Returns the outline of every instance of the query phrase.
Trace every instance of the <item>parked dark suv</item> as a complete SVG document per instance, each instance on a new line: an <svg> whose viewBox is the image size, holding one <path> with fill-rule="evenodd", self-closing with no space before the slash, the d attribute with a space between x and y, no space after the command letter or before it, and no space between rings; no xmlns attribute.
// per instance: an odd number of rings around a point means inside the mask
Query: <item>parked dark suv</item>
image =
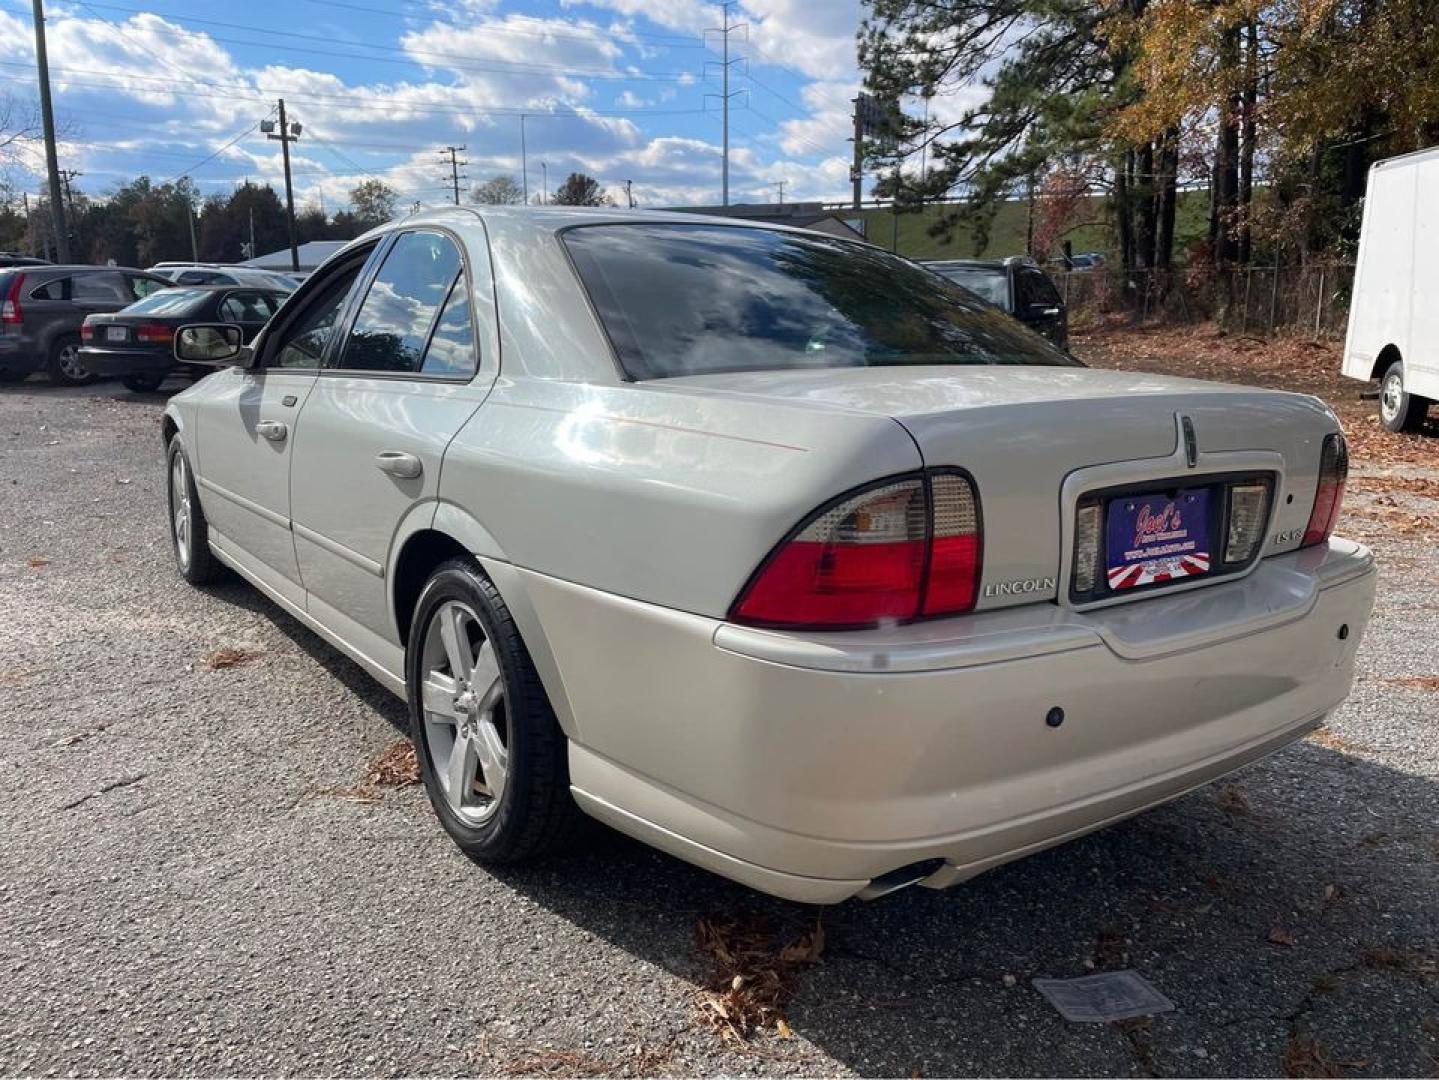
<svg viewBox="0 0 1439 1080"><path fill-rule="evenodd" d="M87 314L115 312L158 289L171 286L169 281L134 269L72 265L0 268L0 382L15 382L42 368L53 382L63 385L81 385L94 379L79 358L80 328Z"/></svg>
<svg viewBox="0 0 1439 1080"><path fill-rule="evenodd" d="M1013 257L1001 260L948 260L927 262L928 268L975 293L1049 339L1061 349L1068 350L1066 306L1052 280L1033 262L1022 257Z"/></svg>

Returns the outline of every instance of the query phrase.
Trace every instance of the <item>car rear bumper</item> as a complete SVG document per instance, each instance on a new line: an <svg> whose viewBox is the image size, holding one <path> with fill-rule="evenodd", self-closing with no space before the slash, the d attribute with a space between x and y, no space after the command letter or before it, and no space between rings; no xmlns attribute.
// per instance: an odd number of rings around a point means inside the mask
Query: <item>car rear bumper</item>
<svg viewBox="0 0 1439 1080"><path fill-rule="evenodd" d="M1372 555L1359 545L1338 539L1327 545L1265 560L1245 579L1088 612L1042 603L871 633L793 634L753 630L627 600L533 574L522 575L562 683L574 794L586 811L665 850L765 891L803 901L834 902L871 889L871 881L918 864L924 883L939 888L1160 803L1277 749L1315 727L1349 693L1357 647L1372 607L1376 577Z"/></svg>
<svg viewBox="0 0 1439 1080"><path fill-rule="evenodd" d="M42 365L42 359L36 350L34 343L26 337L0 332L0 370L19 373L29 373L39 369Z"/></svg>
<svg viewBox="0 0 1439 1080"><path fill-rule="evenodd" d="M103 376L120 376L154 374L162 374L171 370L176 366L175 360L166 354L146 351L97 348L92 346L83 346L79 351L81 361L92 374Z"/></svg>

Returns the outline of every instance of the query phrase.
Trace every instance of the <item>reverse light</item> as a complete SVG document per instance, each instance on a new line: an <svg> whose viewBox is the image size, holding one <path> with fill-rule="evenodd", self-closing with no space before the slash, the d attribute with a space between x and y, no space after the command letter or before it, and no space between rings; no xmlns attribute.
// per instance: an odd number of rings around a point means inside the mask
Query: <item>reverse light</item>
<svg viewBox="0 0 1439 1080"><path fill-rule="evenodd" d="M1331 535L1341 512L1348 471L1348 459L1347 444L1342 433L1333 433L1325 437L1322 447L1317 489L1313 506L1300 546L1307 547L1326 542Z"/></svg>
<svg viewBox="0 0 1439 1080"><path fill-rule="evenodd" d="M1097 501L1089 501L1081 504L1077 509L1072 586L1074 592L1086 596L1093 594L1103 576L1101 569L1102 551L1102 505Z"/></svg>
<svg viewBox="0 0 1439 1080"><path fill-rule="evenodd" d="M14 273L11 279L10 286L3 300L0 300L0 323L9 324L20 324L23 320L23 313L21 307L21 293L26 275L19 273Z"/></svg>
<svg viewBox="0 0 1439 1080"><path fill-rule="evenodd" d="M1229 485L1229 517L1223 559L1226 564L1248 563L1262 542L1268 518L1270 488L1268 484L1260 482L1243 482Z"/></svg>
<svg viewBox="0 0 1439 1080"><path fill-rule="evenodd" d="M734 604L729 616L736 622L770 627L855 628L970 610L975 602L980 565L981 535L977 497L967 477L958 473L938 472L926 477L910 477L870 487L820 509L766 559Z"/></svg>

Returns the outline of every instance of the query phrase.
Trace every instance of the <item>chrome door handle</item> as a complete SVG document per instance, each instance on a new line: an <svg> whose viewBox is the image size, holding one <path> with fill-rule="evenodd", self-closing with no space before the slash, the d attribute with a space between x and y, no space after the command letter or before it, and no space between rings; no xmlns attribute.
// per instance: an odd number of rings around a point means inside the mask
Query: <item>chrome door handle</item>
<svg viewBox="0 0 1439 1080"><path fill-rule="evenodd" d="M285 423L277 421L261 421L256 424L256 430L259 435L268 440L275 442L284 441L288 434L288 428Z"/></svg>
<svg viewBox="0 0 1439 1080"><path fill-rule="evenodd" d="M399 478L416 478L422 474L423 468L421 460L416 456L407 452L385 451L376 455L375 462L377 468L386 473Z"/></svg>

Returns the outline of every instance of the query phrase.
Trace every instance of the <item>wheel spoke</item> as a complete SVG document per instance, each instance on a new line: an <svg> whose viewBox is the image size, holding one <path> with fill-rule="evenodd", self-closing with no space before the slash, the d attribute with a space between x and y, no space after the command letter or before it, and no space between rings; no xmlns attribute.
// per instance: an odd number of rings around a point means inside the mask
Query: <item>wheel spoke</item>
<svg viewBox="0 0 1439 1080"><path fill-rule="evenodd" d="M493 710L479 719L473 743L478 759L484 783L491 797L497 801L502 796L507 778L508 755L496 725L495 715Z"/></svg>
<svg viewBox="0 0 1439 1080"><path fill-rule="evenodd" d="M436 671L431 671L422 685L422 708L427 717L443 718L451 727L458 721L459 713L455 707L456 683L451 677Z"/></svg>
<svg viewBox="0 0 1439 1080"><path fill-rule="evenodd" d="M487 639L482 642L476 655L468 682L476 697L480 699L487 699L497 687L501 687L500 674L497 657L490 641Z"/></svg>
<svg viewBox="0 0 1439 1080"><path fill-rule="evenodd" d="M474 740L464 736L458 736L453 745L446 770L446 795L451 806L457 810L465 808L473 793L473 786L477 761Z"/></svg>
<svg viewBox="0 0 1439 1080"><path fill-rule="evenodd" d="M466 627L467 613L458 604L449 604L442 608L438 615L443 646L451 668L451 673L455 678L468 682L473 668L473 655Z"/></svg>

